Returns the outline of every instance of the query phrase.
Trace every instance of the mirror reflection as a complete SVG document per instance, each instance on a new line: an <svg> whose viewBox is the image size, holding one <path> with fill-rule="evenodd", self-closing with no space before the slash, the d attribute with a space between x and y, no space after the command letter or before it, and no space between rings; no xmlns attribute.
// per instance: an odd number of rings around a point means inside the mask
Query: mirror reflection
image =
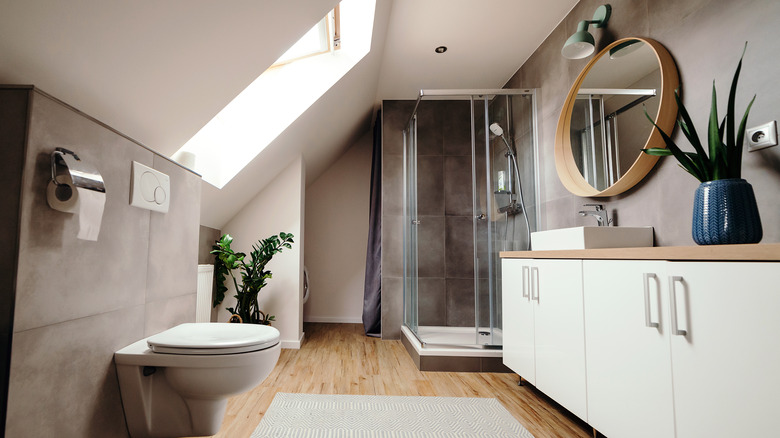
<svg viewBox="0 0 780 438"><path fill-rule="evenodd" d="M608 188L624 175L637 159L652 132L652 126L644 114L645 109L650 116L655 119L660 104L661 74L660 66L653 48L639 40L628 40L601 54L587 74L578 91L571 115L570 136L573 157L580 173L591 186L600 191Z"/></svg>

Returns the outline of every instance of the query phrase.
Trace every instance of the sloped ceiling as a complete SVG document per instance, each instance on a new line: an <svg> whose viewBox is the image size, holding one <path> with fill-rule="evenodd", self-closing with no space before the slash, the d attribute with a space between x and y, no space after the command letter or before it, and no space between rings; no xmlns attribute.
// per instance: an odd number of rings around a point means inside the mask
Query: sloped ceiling
<svg viewBox="0 0 780 438"><path fill-rule="evenodd" d="M267 0L135 0L131 1L101 0L0 0L0 82L33 84L164 155L171 155L231 100L270 65L334 5L337 0L275 1Z"/></svg>
<svg viewBox="0 0 780 438"><path fill-rule="evenodd" d="M97 0L0 0L0 83L33 84L166 156L174 153L180 147L336 4L336 0L233 0L218 2L211 0L136 0L129 2ZM573 7L577 0L378 0L371 53L284 132L221 191L204 182L201 224L220 228L298 154L305 156L307 184L311 183L361 135L370 129L371 117L381 99L414 99L421 88L500 88ZM440 56L432 50L442 44L450 49Z"/></svg>

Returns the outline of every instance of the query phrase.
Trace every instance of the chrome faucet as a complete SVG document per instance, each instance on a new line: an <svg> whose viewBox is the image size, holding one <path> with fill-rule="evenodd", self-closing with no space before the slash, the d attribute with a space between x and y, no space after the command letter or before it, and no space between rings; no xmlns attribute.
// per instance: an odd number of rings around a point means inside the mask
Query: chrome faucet
<svg viewBox="0 0 780 438"><path fill-rule="evenodd" d="M595 217L598 223L598 226L608 226L612 223L612 219L608 219L608 213L601 204L584 204L584 207L594 207L594 210L587 210L577 212L581 216L591 216Z"/></svg>

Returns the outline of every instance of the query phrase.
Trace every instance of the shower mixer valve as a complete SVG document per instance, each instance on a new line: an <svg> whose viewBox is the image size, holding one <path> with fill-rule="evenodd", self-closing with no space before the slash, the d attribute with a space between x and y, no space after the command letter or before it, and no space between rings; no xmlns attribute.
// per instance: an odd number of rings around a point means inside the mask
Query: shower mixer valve
<svg viewBox="0 0 780 438"><path fill-rule="evenodd" d="M504 205L506 206L499 207L498 211L501 213L507 213L510 215L515 215L520 213L521 212L521 208L517 202L517 201L513 199L509 201L509 205Z"/></svg>

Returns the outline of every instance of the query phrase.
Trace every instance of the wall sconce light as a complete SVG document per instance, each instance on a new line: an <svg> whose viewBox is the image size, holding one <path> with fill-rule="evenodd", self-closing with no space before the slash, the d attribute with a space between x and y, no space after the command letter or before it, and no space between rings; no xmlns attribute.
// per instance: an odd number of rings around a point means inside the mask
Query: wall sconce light
<svg viewBox="0 0 780 438"><path fill-rule="evenodd" d="M599 6L595 12L592 20L584 20L579 23L576 31L572 36L567 39L561 51L562 55L566 58L571 59L579 59L584 58L592 54L595 49L595 41L592 35L587 31L589 24L593 24L597 28L605 27L608 20L611 14L611 6L608 4Z"/></svg>

